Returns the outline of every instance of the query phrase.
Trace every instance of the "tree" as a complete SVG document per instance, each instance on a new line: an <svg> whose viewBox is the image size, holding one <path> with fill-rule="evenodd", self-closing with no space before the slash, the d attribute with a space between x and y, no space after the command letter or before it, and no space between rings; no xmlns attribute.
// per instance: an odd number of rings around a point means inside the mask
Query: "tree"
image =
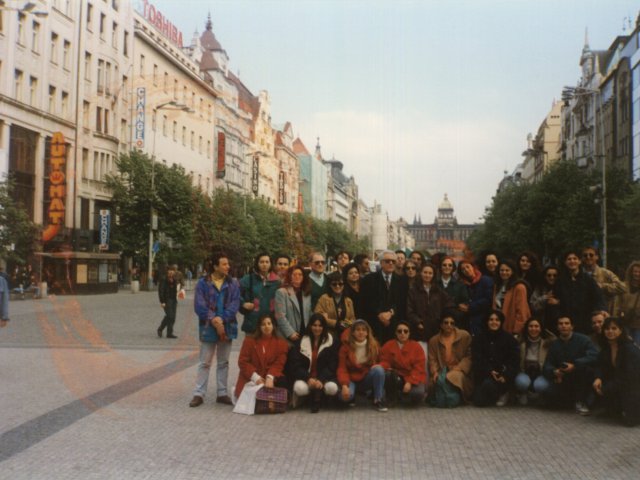
<svg viewBox="0 0 640 480"><path fill-rule="evenodd" d="M25 209L13 199L13 184L11 180L0 182L0 256L10 263L14 263L25 264L36 249L38 244L38 237L39 229L31 220Z"/></svg>

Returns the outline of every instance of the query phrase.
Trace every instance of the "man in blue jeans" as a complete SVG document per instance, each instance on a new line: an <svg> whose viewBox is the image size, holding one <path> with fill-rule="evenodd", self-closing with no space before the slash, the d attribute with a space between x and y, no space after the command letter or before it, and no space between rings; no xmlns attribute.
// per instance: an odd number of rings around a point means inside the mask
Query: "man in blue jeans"
<svg viewBox="0 0 640 480"><path fill-rule="evenodd" d="M232 401L229 396L227 386L229 357L231 350L232 339L237 338L238 327L236 317L240 302L240 293L238 281L229 275L230 266L228 257L222 253L217 253L212 257L208 274L198 281L195 292L194 309L199 318L200 338L200 356L197 375L196 386L189 407L197 407L202 404L207 391L210 368L214 354L217 352L217 365L216 372L217 392L216 403L232 405Z"/></svg>

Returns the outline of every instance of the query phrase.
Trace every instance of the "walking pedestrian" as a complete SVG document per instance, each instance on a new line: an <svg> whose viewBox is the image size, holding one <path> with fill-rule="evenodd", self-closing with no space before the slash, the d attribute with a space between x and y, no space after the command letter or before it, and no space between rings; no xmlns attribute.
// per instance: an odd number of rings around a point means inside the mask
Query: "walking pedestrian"
<svg viewBox="0 0 640 480"><path fill-rule="evenodd" d="M159 285L158 292L160 303L166 314L157 330L158 337L162 337L163 331L166 327L167 331L167 335L166 338L173 339L178 338L173 333L173 328L175 323L177 308L177 303L178 285L175 267L171 266L167 270L166 276L161 281Z"/></svg>

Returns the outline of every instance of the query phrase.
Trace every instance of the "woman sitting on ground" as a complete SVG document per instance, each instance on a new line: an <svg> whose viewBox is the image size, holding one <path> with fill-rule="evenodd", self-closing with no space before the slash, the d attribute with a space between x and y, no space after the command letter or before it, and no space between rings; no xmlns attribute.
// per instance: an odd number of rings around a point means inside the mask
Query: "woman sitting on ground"
<svg viewBox="0 0 640 480"><path fill-rule="evenodd" d="M378 362L380 348L368 323L358 318L348 330L349 334L348 342L340 347L337 374L338 381L341 388L340 399L355 407L355 396L357 391L366 392L373 389L373 395L374 405L378 411L384 412L388 411L384 398L384 391L385 373L384 369Z"/></svg>
<svg viewBox="0 0 640 480"><path fill-rule="evenodd" d="M518 395L518 400L521 405L527 405L530 396L534 399L547 391L550 385L548 380L544 376L542 370L550 344L556 337L550 332L543 329L542 324L537 318L530 318L525 324L523 330L518 339L520 347L520 368L515 380L515 388Z"/></svg>
<svg viewBox="0 0 640 480"><path fill-rule="evenodd" d="M289 355L290 371L293 382L293 392L298 397L310 396L310 406L312 414L318 412L324 396L335 396L338 392L336 373L338 361L338 351L339 341L333 337L329 330L325 317L319 313L314 313L311 317L305 334L297 347L292 348Z"/></svg>
<svg viewBox="0 0 640 480"><path fill-rule="evenodd" d="M494 310L488 317L486 321L486 327L483 332L475 337L472 344L472 356L474 379L474 404L481 407L493 405L503 407L508 401L508 392L518 371L519 353L518 343L514 337L503 329L505 318L501 311Z"/></svg>
<svg viewBox="0 0 640 480"><path fill-rule="evenodd" d="M287 382L284 372L289 347L286 341L279 336L275 330L272 316L264 314L258 319L258 327L253 335L245 337L239 354L238 365L240 370L235 390L235 397L239 397L246 383L252 381L257 384L263 384L267 387L287 387Z"/></svg>
<svg viewBox="0 0 640 480"><path fill-rule="evenodd" d="M473 381L471 376L472 364L471 346L472 340L470 334L466 331L456 327L455 312L450 310L444 312L440 321L440 332L430 340L428 345L430 380L430 389L433 390L440 374L445 367L447 369L446 381L461 393L461 399L470 400L473 389Z"/></svg>
<svg viewBox="0 0 640 480"><path fill-rule="evenodd" d="M341 272L331 272L327 277L330 291L322 295L317 302L315 309L315 313L322 314L325 318L330 331L338 337L347 328L356 320L355 316L353 303L351 299L344 294L344 283Z"/></svg>
<svg viewBox="0 0 640 480"><path fill-rule="evenodd" d="M624 423L629 426L635 426L640 424L640 348L630 339L625 330L621 319L616 317L608 317L604 322L601 343L602 348L599 354L595 378L593 387L598 396L602 397L608 410L621 416Z"/></svg>
<svg viewBox="0 0 640 480"><path fill-rule="evenodd" d="M401 399L405 402L409 401L414 405L424 400L426 389L426 373L425 369L426 359L424 351L418 342L409 339L410 329L408 321L400 320L397 325L395 331L396 338L386 342L382 348L380 358L380 365L386 370L385 387L387 400L392 404L397 401L399 392Z"/></svg>

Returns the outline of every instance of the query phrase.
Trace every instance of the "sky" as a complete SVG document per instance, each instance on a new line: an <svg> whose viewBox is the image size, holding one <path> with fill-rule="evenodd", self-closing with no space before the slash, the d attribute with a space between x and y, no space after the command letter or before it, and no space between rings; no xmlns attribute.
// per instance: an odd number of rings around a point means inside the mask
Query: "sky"
<svg viewBox="0 0 640 480"><path fill-rule="evenodd" d="M313 151L319 136L323 158L341 160L346 175L355 177L361 198L370 206L379 202L394 221L400 217L411 222L418 214L424 223L431 223L446 192L460 224L480 222L506 169L510 174L522 159L528 133L535 134L565 85L576 85L581 75L579 62L587 31L592 50L607 50L617 35L630 32L640 9L638 0L392 0L150 0L182 32L187 45L196 30L201 34L210 12L215 36L229 55L231 69L254 94L267 89L271 99L272 123L277 126L289 121L309 151Z"/></svg>

